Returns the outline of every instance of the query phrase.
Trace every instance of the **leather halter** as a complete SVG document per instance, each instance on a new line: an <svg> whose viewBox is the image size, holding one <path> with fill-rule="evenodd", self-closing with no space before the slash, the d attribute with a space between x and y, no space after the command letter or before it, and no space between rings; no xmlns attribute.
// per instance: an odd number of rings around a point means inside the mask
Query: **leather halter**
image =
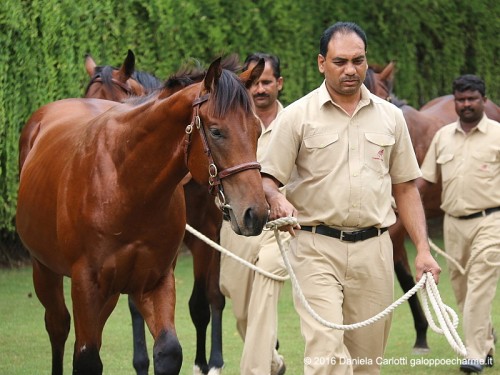
<svg viewBox="0 0 500 375"><path fill-rule="evenodd" d="M191 135L194 128L199 130L205 154L206 154L208 159L209 185L209 193L217 197L219 207L227 217L230 206L226 204L223 191L222 180L227 177L249 169L261 169L260 163L256 161L239 164L235 166L224 169L219 172L217 167L213 159L211 151L208 142L205 130L202 124L199 114L199 109L201 105L209 99L210 94L204 94L206 95L196 97L192 104L194 108L192 121L185 129L186 134L184 152L185 150L185 163L188 167L189 149L191 142Z"/></svg>
<svg viewBox="0 0 500 375"><path fill-rule="evenodd" d="M134 93L131 87L126 83L124 83L114 78L111 78L111 82L115 84L120 87L123 91L129 95L133 95ZM103 83L103 81L100 75L96 75L91 81L89 84L89 88L93 83Z"/></svg>

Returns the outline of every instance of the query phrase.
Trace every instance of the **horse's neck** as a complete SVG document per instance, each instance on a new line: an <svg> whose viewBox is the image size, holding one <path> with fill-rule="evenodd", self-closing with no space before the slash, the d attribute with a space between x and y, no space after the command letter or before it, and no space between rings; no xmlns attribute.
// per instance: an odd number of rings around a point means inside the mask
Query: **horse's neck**
<svg viewBox="0 0 500 375"><path fill-rule="evenodd" d="M146 184L151 184L149 190L160 186L164 189L169 188L173 189L187 172L184 159L185 128L191 122L192 112L192 100L191 95L174 95L166 99L156 100L143 104L123 115L117 127L124 126L119 135L123 149L115 155L117 162L121 167L123 180L142 181Z"/></svg>

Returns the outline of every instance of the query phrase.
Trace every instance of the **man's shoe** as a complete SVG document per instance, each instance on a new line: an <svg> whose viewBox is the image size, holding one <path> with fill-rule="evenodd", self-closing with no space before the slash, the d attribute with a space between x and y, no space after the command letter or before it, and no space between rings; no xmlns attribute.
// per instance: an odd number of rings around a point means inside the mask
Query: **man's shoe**
<svg viewBox="0 0 500 375"><path fill-rule="evenodd" d="M481 365L479 360L473 359L464 359L460 367L460 371L464 372L465 373L481 373L483 369L483 366Z"/></svg>
<svg viewBox="0 0 500 375"><path fill-rule="evenodd" d="M493 355L489 354L486 357L484 365L484 367L490 367L490 368L494 366L494 360Z"/></svg>

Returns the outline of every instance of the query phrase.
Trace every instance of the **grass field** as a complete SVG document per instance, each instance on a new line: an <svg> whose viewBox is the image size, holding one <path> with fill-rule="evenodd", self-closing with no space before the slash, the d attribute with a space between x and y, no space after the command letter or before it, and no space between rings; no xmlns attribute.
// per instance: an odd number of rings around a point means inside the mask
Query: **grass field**
<svg viewBox="0 0 500 375"><path fill-rule="evenodd" d="M0 271L0 375L37 375L50 373L50 347L43 321L44 311L34 293L31 277L31 267ZM391 333L385 359L388 363L382 367L382 374L424 374L428 375L443 374L460 374L457 364L444 364L458 358L444 337L429 330L428 339L431 350L427 355L412 355L412 348L415 338L413 323L408 304L405 303L395 310ZM109 319L104 331L101 355L104 365L104 373L108 375L134 374L132 363L132 342L131 325L126 296L122 296L117 307ZM192 375L192 364L194 360L195 340L195 332L189 316L188 301L192 286L191 256L181 255L176 271L178 297L177 302L176 323L179 339L183 348L184 360L181 375ZM293 375L302 373L303 356L303 342L300 334L298 318L293 307L291 286L290 282L286 282L280 302L279 326L280 352L284 355L287 365L287 374ZM236 330L231 308L231 301L227 301L224 317L223 330L225 368L223 374L228 375L237 375L242 344ZM438 260L443 268L439 289L444 302L458 312L449 283L444 260L439 256ZM74 336L73 326L66 346L65 365L65 374L71 374L71 360ZM500 327L500 290L495 298L493 315L495 327ZM495 368L484 370L485 375L500 374L499 365ZM399 298L403 293L397 284L394 295ZM414 251L410 250L409 258L413 263ZM69 279L64 286L68 297ZM149 350L151 354L152 342L149 338ZM68 306L72 303L67 296ZM461 337L461 325L458 331Z"/></svg>

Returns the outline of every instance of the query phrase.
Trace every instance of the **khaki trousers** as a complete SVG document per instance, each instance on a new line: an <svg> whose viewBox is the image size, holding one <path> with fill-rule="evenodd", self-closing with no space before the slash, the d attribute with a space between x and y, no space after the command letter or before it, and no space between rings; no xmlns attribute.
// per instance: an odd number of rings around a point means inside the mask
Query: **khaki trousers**
<svg viewBox="0 0 500 375"><path fill-rule="evenodd" d="M358 323L372 317L386 308L393 302L393 287L394 277L392 244L388 232L368 240L351 243L305 231L297 231L297 236L290 241L290 261L304 295L314 311L327 321L339 324L349 324ZM318 322L306 310L301 301L296 298L294 293L296 309L300 317L302 334L305 340L304 375L331 375L380 374L380 360L383 356L387 341L392 317L387 317L363 328L346 331L329 328Z"/></svg>
<svg viewBox="0 0 500 375"><path fill-rule="evenodd" d="M232 300L232 306L238 331L244 342L243 351L240 363L240 375L271 375L271 368L277 368L281 362L276 351L278 320L278 300L283 285L283 281L276 281L258 273L228 256L222 254L221 258L220 279L220 287L223 294ZM252 237L239 236L233 232L228 222L223 222L220 234L220 242L223 247L260 268L279 276L286 276L287 272L273 231L264 231L260 236ZM286 246L289 240L289 235L284 233L280 236Z"/></svg>
<svg viewBox="0 0 500 375"><path fill-rule="evenodd" d="M456 300L463 317L463 330L468 359L484 360L487 354L494 354L494 346L492 330L492 304L500 277L500 267L487 265L485 260L496 263L500 262L500 254L482 252L473 262L468 275L463 275L453 263L448 262L450 277ZM495 212L485 217L463 220L445 214L444 223L444 236L446 252L464 268L465 268L469 259L488 244L500 242L500 212ZM498 245L494 250L499 251Z"/></svg>

